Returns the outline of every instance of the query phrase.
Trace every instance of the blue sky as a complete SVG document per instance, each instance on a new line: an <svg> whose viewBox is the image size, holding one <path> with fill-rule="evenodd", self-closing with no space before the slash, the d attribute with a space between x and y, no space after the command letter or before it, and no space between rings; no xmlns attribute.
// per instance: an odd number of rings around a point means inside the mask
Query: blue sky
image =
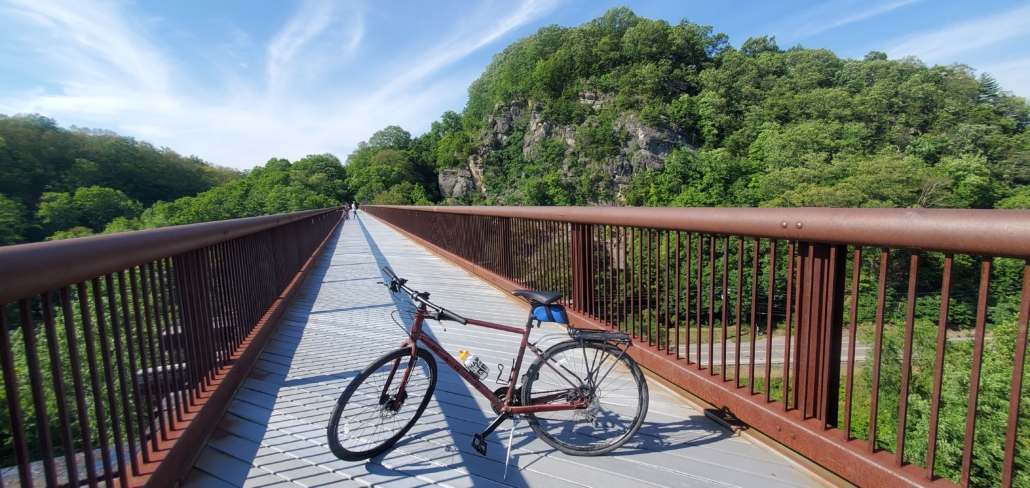
<svg viewBox="0 0 1030 488"><path fill-rule="evenodd" d="M642 16L676 22L685 17L726 33L735 47L751 36L775 35L780 46L826 47L847 58L861 57L871 50L885 51L892 59L914 54L929 64L964 63L998 78L1003 88L1030 98L1030 2L937 0L631 1L608 4L588 0L424 1L260 1L252 0L148 2L92 0L0 0L0 114L41 113L67 126L108 129L225 166L248 169L273 157L300 158L307 154L331 152L344 159L356 144L386 125L399 125L418 136L446 110L462 110L468 87L502 48L548 24L572 26L588 21L613 6L626 5Z"/></svg>

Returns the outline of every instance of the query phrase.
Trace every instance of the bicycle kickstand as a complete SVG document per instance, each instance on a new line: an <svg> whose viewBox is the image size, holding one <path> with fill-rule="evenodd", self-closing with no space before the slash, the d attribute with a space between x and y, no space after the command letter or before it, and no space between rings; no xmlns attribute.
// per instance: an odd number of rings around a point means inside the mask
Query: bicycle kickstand
<svg viewBox="0 0 1030 488"><path fill-rule="evenodd" d="M503 479L506 480L509 464L512 444L513 436L514 431L517 426L519 420L518 417L513 418L513 423L509 435L506 458L505 461L505 467Z"/></svg>
<svg viewBox="0 0 1030 488"><path fill-rule="evenodd" d="M511 417L509 413L501 413L487 428L487 429L480 434L475 434L472 442L472 446L476 451L485 456L487 451L487 445L485 438L492 433L506 420Z"/></svg>

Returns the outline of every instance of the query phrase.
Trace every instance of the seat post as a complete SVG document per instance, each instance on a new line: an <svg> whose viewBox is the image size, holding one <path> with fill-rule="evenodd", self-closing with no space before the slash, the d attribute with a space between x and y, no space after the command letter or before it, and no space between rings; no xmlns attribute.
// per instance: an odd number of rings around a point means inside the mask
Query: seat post
<svg viewBox="0 0 1030 488"><path fill-rule="evenodd" d="M540 305L536 300L530 300L530 312L528 313L526 327L528 328L532 328L535 317L532 312L536 307Z"/></svg>

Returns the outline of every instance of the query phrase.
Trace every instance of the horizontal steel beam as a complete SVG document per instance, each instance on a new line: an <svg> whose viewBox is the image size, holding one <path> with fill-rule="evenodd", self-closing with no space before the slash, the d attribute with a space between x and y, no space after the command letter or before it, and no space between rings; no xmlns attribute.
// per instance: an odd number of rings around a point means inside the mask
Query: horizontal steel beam
<svg viewBox="0 0 1030 488"><path fill-rule="evenodd" d="M395 207L383 206L392 209L470 215L532 219L585 224L610 225L669 230L835 244L839 244L1015 258L1030 258L1030 210L910 209L798 208L657 208L635 207L517 207L487 206Z"/></svg>

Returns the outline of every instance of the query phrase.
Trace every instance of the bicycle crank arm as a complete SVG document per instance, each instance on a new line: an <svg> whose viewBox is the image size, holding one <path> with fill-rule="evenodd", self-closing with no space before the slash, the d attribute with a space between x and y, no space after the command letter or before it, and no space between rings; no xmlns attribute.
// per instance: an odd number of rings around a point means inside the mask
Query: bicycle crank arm
<svg viewBox="0 0 1030 488"><path fill-rule="evenodd" d="M509 413L502 413L480 434L475 434L473 438L472 445L473 448L482 455L485 456L487 451L487 445L485 438L492 433L506 420L511 417Z"/></svg>

